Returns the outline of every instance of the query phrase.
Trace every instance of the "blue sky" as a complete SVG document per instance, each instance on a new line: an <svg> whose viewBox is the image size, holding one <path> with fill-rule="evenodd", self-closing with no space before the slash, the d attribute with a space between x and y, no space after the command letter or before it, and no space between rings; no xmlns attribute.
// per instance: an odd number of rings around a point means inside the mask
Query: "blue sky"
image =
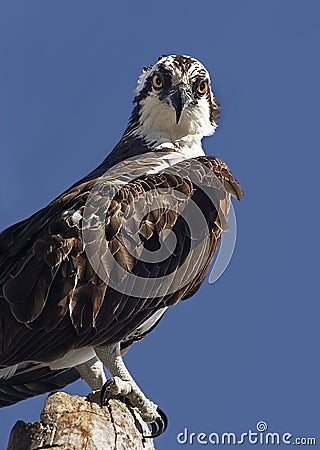
<svg viewBox="0 0 320 450"><path fill-rule="evenodd" d="M153 63L161 54L189 54L201 60L211 73L214 89L222 110L217 133L203 142L206 152L226 160L247 194L243 201L235 206L238 225L238 238L232 261L223 276L212 286L207 281L192 299L173 308L153 333L141 343L134 346L126 357L126 363L145 393L162 407L169 416L170 425L167 433L156 441L157 450L182 448L175 438L186 426L190 432L245 432L256 427L257 421L266 420L270 431L289 432L295 437L316 436L320 443L319 418L319 259L318 204L320 71L319 54L320 35L319 22L320 6L318 1L272 0L259 2L255 0L146 2L64 0L0 2L0 177L1 229L32 214L97 165L118 141L130 115L133 90L142 67ZM38 419L45 397L41 396L0 411L0 450L5 449L8 433L16 420L34 421ZM86 395L88 389L83 381L68 387L68 392ZM196 448L204 446L196 443L184 447Z"/></svg>

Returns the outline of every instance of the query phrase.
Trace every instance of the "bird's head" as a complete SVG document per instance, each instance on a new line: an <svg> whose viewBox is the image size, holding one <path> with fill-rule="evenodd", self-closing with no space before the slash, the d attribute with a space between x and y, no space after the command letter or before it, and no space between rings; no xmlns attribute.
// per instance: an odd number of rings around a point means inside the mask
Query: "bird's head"
<svg viewBox="0 0 320 450"><path fill-rule="evenodd" d="M142 136L151 146L155 147L164 144L170 143L176 146L191 146L195 141L201 142L202 137L213 134L215 130L219 109L211 88L210 77L205 67L197 60L188 56L171 55L162 57L151 67L145 68L139 78L134 101L136 105L132 119L135 123L134 134Z"/></svg>

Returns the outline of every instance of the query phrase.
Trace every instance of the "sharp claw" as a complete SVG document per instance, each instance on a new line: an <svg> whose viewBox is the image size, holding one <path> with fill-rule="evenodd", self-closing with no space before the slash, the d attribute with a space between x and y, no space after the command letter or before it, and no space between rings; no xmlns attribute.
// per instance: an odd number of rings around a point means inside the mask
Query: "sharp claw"
<svg viewBox="0 0 320 450"><path fill-rule="evenodd" d="M103 386L100 392L99 403L100 401L100 407L105 406L106 402L106 400L109 400L108 396L106 395L107 393L108 383L106 382Z"/></svg>
<svg viewBox="0 0 320 450"><path fill-rule="evenodd" d="M146 436L144 435L145 438L154 438L159 436L165 432L167 428L168 424L168 420L166 414L158 407L157 406L157 411L160 417L158 417L155 421L150 424L151 428L151 434Z"/></svg>
<svg viewBox="0 0 320 450"><path fill-rule="evenodd" d="M147 437L153 438L157 437L162 433L159 433L160 428L159 419L156 420L156 421L151 424L151 434Z"/></svg>
<svg viewBox="0 0 320 450"><path fill-rule="evenodd" d="M130 391L123 380L122 382L124 386L119 385L119 381L117 377L108 380L103 386L100 392L99 402L101 407L104 406L113 395L119 394L119 389L125 388L124 393L119 395L123 395L126 399L126 396ZM158 415L155 421L150 423L151 431L149 435L142 437L149 438L154 438L159 436L165 432L167 428L168 424L168 420L166 415L161 408L157 407L156 411ZM118 389L114 389L112 393L112 390L115 386Z"/></svg>

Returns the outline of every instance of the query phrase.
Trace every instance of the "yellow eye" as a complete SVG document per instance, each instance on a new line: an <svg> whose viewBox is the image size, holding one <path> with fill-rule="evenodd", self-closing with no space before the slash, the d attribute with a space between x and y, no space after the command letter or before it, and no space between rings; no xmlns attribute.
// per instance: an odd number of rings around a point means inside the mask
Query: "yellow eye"
<svg viewBox="0 0 320 450"><path fill-rule="evenodd" d="M208 87L208 82L205 80L199 83L197 88L197 92L202 95L206 93L208 89L209 85Z"/></svg>
<svg viewBox="0 0 320 450"><path fill-rule="evenodd" d="M156 89L161 89L163 85L163 83L159 75L154 75L153 78L153 87Z"/></svg>

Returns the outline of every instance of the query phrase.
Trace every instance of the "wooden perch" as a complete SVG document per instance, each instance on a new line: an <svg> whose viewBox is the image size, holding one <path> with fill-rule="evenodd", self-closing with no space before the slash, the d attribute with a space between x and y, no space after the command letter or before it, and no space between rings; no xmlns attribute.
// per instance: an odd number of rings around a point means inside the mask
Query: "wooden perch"
<svg viewBox="0 0 320 450"><path fill-rule="evenodd" d="M42 411L39 422L29 423L18 421L11 431L7 450L34 450L47 449L72 450L154 450L153 440L142 437L149 434L148 427L136 410L129 407L122 401L117 399L111 399L107 406L101 407L97 404L82 397L72 396L62 392L58 392L49 396Z"/></svg>

